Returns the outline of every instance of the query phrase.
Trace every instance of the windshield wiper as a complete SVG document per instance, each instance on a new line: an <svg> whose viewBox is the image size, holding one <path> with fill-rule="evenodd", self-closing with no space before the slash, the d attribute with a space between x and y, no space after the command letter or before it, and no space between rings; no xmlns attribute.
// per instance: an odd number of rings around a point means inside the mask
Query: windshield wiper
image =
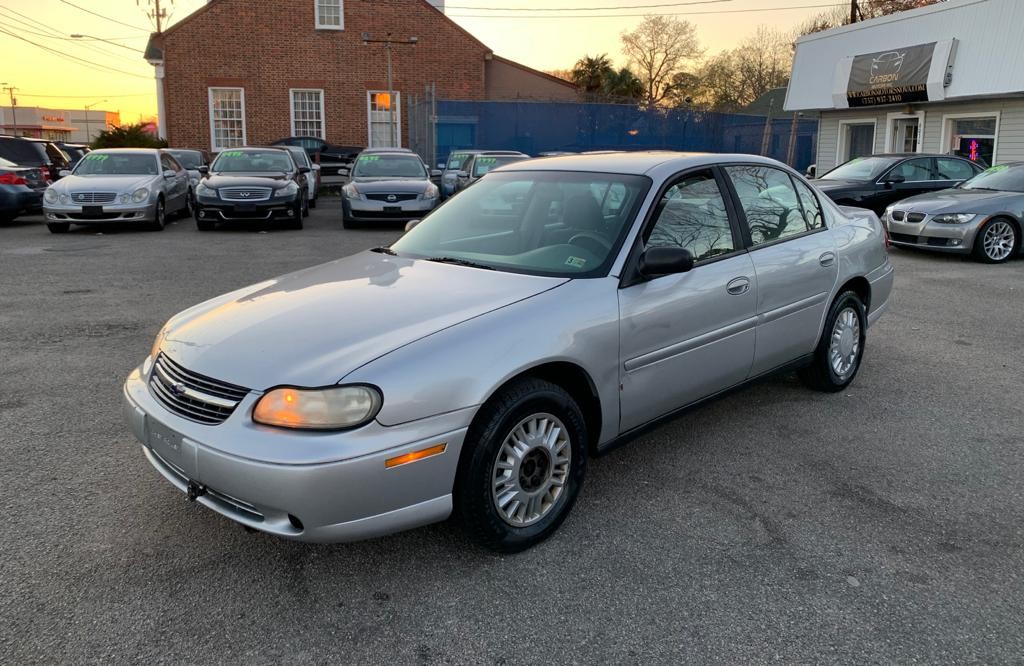
<svg viewBox="0 0 1024 666"><path fill-rule="evenodd" d="M482 269L489 270L495 270L493 267L481 264L471 261L463 259L451 257L434 257L432 258L428 258L427 261L438 263L443 263Z"/></svg>
<svg viewBox="0 0 1024 666"><path fill-rule="evenodd" d="M372 252L384 254L392 256L397 256L399 255L388 247L384 246L372 248L371 249Z"/></svg>

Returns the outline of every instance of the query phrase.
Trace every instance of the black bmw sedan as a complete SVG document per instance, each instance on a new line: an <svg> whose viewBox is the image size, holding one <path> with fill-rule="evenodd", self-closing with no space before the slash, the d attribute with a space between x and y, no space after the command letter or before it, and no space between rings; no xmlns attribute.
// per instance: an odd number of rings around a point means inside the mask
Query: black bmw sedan
<svg viewBox="0 0 1024 666"><path fill-rule="evenodd" d="M249 147L227 150L220 153L211 166L198 169L204 177L195 188L195 218L199 231L212 230L219 221L283 221L289 228L302 229L302 217L309 215L309 205L307 179L310 169L298 166L286 148L280 147L261 148Z"/></svg>
<svg viewBox="0 0 1024 666"><path fill-rule="evenodd" d="M964 158L948 155L909 153L881 154L856 158L842 164L813 181L814 185L838 204L870 209L880 216L890 204L912 196L933 192L953 187L981 172L982 166Z"/></svg>

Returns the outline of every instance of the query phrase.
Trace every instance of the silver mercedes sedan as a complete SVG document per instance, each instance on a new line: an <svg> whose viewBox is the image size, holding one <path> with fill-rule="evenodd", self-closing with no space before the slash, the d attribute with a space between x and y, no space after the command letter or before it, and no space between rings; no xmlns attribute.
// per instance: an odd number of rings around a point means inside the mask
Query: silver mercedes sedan
<svg viewBox="0 0 1024 666"><path fill-rule="evenodd" d="M1024 220L1024 163L1019 162L994 166L953 188L908 198L891 205L882 214L894 245L950 253L967 254L984 263L1003 263L1024 250L1021 231Z"/></svg>
<svg viewBox="0 0 1024 666"><path fill-rule="evenodd" d="M62 172L62 179L51 185L44 194L44 212L49 230L54 233L66 233L72 224L101 224L123 222L143 223L148 229L162 231L169 215L190 215L192 203L192 191L188 173L168 151L155 149L103 149L93 151L82 158L71 172Z"/></svg>
<svg viewBox="0 0 1024 666"><path fill-rule="evenodd" d="M650 424L765 374L794 369L812 389L835 392L851 384L863 360L867 332L886 309L894 280L882 228L874 212L841 210L784 165L761 157L650 152L550 158L503 167L437 209L396 243L227 293L176 315L160 331L148 356L124 384L124 413L151 466L188 497L244 526L309 542L364 539L441 520L456 511L473 538L502 553L522 550L550 536L564 520L582 488L588 458L628 439Z"/></svg>

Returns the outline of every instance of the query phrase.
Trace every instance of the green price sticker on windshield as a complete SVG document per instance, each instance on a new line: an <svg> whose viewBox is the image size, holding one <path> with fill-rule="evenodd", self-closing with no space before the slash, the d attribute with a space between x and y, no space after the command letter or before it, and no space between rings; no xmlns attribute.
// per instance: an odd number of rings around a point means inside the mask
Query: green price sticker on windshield
<svg viewBox="0 0 1024 666"><path fill-rule="evenodd" d="M243 155L243 151L227 151L222 154L226 157L240 157Z"/></svg>
<svg viewBox="0 0 1024 666"><path fill-rule="evenodd" d="M101 154L91 153L84 158L88 161L104 161L109 159L109 155L105 154Z"/></svg>
<svg viewBox="0 0 1024 666"><path fill-rule="evenodd" d="M1008 169L1008 165L996 165L986 169L985 173L997 173Z"/></svg>
<svg viewBox="0 0 1024 666"><path fill-rule="evenodd" d="M477 162L482 165L492 165L497 163L497 158L491 157L480 157Z"/></svg>
<svg viewBox="0 0 1024 666"><path fill-rule="evenodd" d="M359 162L374 162L380 160L380 156L374 155L370 155L366 156L359 157Z"/></svg>

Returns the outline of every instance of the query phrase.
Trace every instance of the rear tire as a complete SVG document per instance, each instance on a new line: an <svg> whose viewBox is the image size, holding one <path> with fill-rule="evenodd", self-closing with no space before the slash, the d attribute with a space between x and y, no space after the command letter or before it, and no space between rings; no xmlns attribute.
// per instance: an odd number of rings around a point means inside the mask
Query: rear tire
<svg viewBox="0 0 1024 666"><path fill-rule="evenodd" d="M846 388L856 376L861 364L865 348L867 319L864 305L857 294L851 290L840 294L832 304L819 342L810 365L797 371L800 378L809 388L825 392L839 392Z"/></svg>
<svg viewBox="0 0 1024 666"><path fill-rule="evenodd" d="M1004 263L1019 252L1021 240L1017 227L1010 220L1003 218L993 218L985 223L977 232L972 253L975 259L983 263L995 264Z"/></svg>
<svg viewBox="0 0 1024 666"><path fill-rule="evenodd" d="M47 223L47 227L50 232L56 234L60 234L67 233L70 228L70 223L64 222L55 222L51 223Z"/></svg>
<svg viewBox="0 0 1024 666"><path fill-rule="evenodd" d="M315 209L317 205L317 197L315 197L309 201L308 208L313 209Z"/></svg>
<svg viewBox="0 0 1024 666"><path fill-rule="evenodd" d="M480 409L465 439L454 488L455 507L471 537L485 547L503 553L519 552L542 541L555 532L568 515L582 486L587 463L586 426L580 408L570 395L559 386L537 379L522 379L500 392Z"/></svg>

